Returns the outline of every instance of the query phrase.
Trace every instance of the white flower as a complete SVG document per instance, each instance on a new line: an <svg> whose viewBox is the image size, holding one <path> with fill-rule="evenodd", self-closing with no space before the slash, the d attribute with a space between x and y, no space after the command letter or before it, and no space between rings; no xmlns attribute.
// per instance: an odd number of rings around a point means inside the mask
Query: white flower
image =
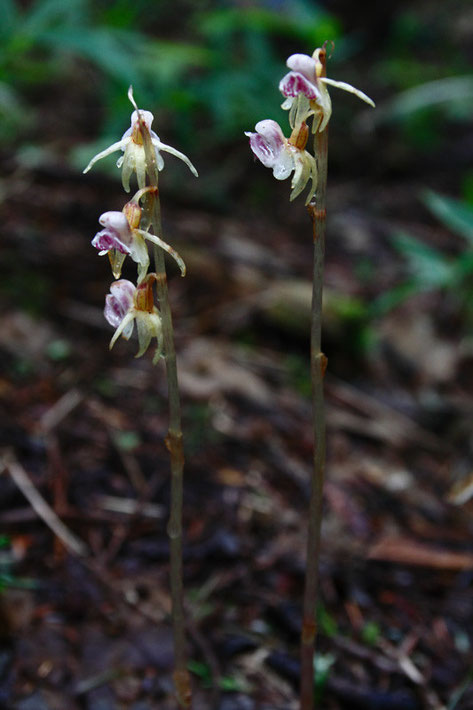
<svg viewBox="0 0 473 710"><path fill-rule="evenodd" d="M178 264L181 271L181 275L185 277L186 269L184 262L178 252L157 236L138 228L141 214L141 210L137 203L133 200L124 207L123 212L109 211L100 216L99 223L105 228L96 234L92 241L92 245L98 249L100 257L108 253L112 269L112 274L119 279L124 259L128 254L138 265L138 281L141 282L144 278L148 269L150 261L145 239L162 248L172 256Z"/></svg>
<svg viewBox="0 0 473 710"><path fill-rule="evenodd" d="M155 274L149 274L147 279L136 287L133 283L124 279L111 283L110 292L106 297L106 302L104 313L106 319L116 330L110 342L110 350L120 335L128 340L132 334L135 322L137 329L139 349L135 357L140 357L145 353L153 337L157 338L157 347L153 360L154 365L163 351L162 324L160 314L153 302L152 283L155 278Z"/></svg>
<svg viewBox="0 0 473 710"><path fill-rule="evenodd" d="M124 213L116 211L108 211L100 216L99 223L105 228L96 234L92 241L92 245L99 250L100 257L108 253L114 278L120 278L122 265L127 254L138 264L139 281L145 276L149 265L149 257L145 242L142 236L131 229L130 225Z"/></svg>
<svg viewBox="0 0 473 710"><path fill-rule="evenodd" d="M374 107L374 102L365 94L347 83L333 80L323 76L324 63L320 58L325 59L325 50L320 48L314 51L312 57L302 54L292 54L287 61L287 65L291 71L284 76L279 85L279 89L286 98L282 105L283 109L291 109L292 114L296 106L295 98L301 95L305 96L309 104L305 119L310 115L317 114L320 122L314 126L316 130L323 131L329 122L332 110L330 97L327 87L329 85L352 93L365 102ZM294 127L294 116L290 115L290 124Z"/></svg>
<svg viewBox="0 0 473 710"><path fill-rule="evenodd" d="M274 177L279 180L287 179L294 172L291 184L292 191L290 197L291 201L302 192L310 179L312 181L311 188L306 200L306 205L310 202L315 192L317 184L317 166L315 158L308 153L299 143L305 146L307 135L301 128L302 140L298 137L294 143L285 138L279 124L268 118L257 123L255 127L255 132L248 132L244 133L250 138L250 147L257 158L267 167L272 168Z"/></svg>
<svg viewBox="0 0 473 710"><path fill-rule="evenodd" d="M130 177L135 171L139 189L144 188L146 184L146 173L147 169L139 119L141 115L142 121L149 132L156 154L157 169L162 170L164 166L164 161L160 151L165 151L181 159L197 178L197 171L187 156L172 147L161 142L158 136L151 128L154 117L151 112L137 109L132 95L131 86L128 95L136 109L131 116L131 126L123 135L121 140L113 144L93 157L83 172L87 173L96 162L118 150L124 151L124 155L117 160L117 167L122 168L122 183L126 192L130 192Z"/></svg>

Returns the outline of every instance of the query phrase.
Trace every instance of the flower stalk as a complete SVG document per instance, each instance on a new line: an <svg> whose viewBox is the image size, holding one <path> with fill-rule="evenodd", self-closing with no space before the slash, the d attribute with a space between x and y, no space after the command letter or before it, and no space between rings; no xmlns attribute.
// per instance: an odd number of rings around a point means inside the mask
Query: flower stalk
<svg viewBox="0 0 473 710"><path fill-rule="evenodd" d="M167 529L170 540L170 563L171 611L174 641L174 680L177 700L180 707L189 710L192 705L190 677L187 666L185 622L183 601L182 526L184 455L181 422L181 410L171 309L169 299L164 254L164 250L176 261L183 277L186 271L185 265L179 254L163 240L158 180L158 175L165 165L160 151L165 151L181 159L196 177L198 173L187 156L162 142L151 128L154 114L138 109L130 86L128 96L134 108L131 118L131 126L119 141L92 158L84 172L88 171L97 161L118 150L123 152L116 165L122 169L122 184L127 193L130 189L130 178L135 174L139 190L121 212L111 211L102 214L99 221L104 229L97 233L92 242L102 256L108 254L115 280L106 299L105 317L116 329L110 343L111 349L120 336L129 339L136 324L139 346L137 357L144 355L153 339L157 341L153 365L162 357L165 361L168 390L169 426L165 442L170 454L171 476L171 502L170 517ZM137 284L120 278L123 262L128 254L137 265ZM150 260L146 243L152 243L155 272L149 273ZM154 285L159 307L155 303Z"/></svg>
<svg viewBox="0 0 473 710"><path fill-rule="evenodd" d="M313 260L313 280L311 318L310 348L313 421L313 466L308 517L305 587L303 601L303 613L300 654L301 664L300 693L300 710L314 710L314 662L317 631L317 606L319 579L319 565L321 542L321 530L323 503L323 493L325 470L325 450L326 446L324 400L324 376L328 361L321 348L322 312L325 246L327 165L328 151L328 127L316 133L314 139L315 152L318 157L318 183L316 196L307 207L312 222L314 255Z"/></svg>
<svg viewBox="0 0 473 710"><path fill-rule="evenodd" d="M183 534L182 523L184 458L180 400L171 308L169 300L164 254L157 244L153 244L153 255L155 264L156 286L162 322L163 348L168 388L169 422L168 434L165 441L170 454L171 476L171 503L170 516L167 530L170 541L170 577L174 647L174 671L173 675L178 703L183 708L192 708L192 698L190 676L187 667L186 636L183 600L183 573L182 556ZM162 240L162 227L158 180L158 167L149 130L145 122L140 119L139 124L144 147L146 168L150 189L145 198L147 204L150 226L157 237Z"/></svg>
<svg viewBox="0 0 473 710"><path fill-rule="evenodd" d="M308 519L306 573L303 601L303 614L301 636L300 710L314 710L315 647L317 634L317 608L325 462L324 378L327 360L321 349L322 305L324 270L328 141L328 125L332 112L332 105L327 86L332 86L351 93L373 107L375 103L363 92L346 83L326 78L326 50L325 46L314 51L313 55L294 54L288 58L287 65L290 70L280 81L279 88L285 99L281 107L289 111L290 137L286 139L278 123L270 119L257 122L254 132L247 133L252 151L265 166L272 168L274 177L282 181L292 174L290 201L294 199L310 184L306 204L312 223L314 251L311 323L311 369L314 453ZM314 136L314 156L306 148L309 131L308 119Z"/></svg>

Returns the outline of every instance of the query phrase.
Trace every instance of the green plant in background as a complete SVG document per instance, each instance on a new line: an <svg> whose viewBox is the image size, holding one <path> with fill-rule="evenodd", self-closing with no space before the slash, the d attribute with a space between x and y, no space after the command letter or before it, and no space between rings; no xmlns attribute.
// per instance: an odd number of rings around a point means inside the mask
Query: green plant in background
<svg viewBox="0 0 473 710"><path fill-rule="evenodd" d="M382 84L388 81L392 88L392 97L383 103L370 120L377 124L389 123L401 132L404 141L417 152L426 152L440 146L448 136L445 127L469 121L473 108L473 76L471 72L471 63L461 50L456 27L453 31L454 14L446 3L431 3L428 8L411 4L397 13L392 22L384 50L373 70Z"/></svg>
<svg viewBox="0 0 473 710"><path fill-rule="evenodd" d="M38 586L35 580L16 576L14 572L14 557L11 550L11 538L7 535L0 535L0 592L8 588L25 589L34 589Z"/></svg>
<svg viewBox="0 0 473 710"><path fill-rule="evenodd" d="M125 89L132 83L148 105L164 107L181 139L190 143L188 125L193 120L193 133L204 150L235 137L250 123L256 122L260 110L274 101L274 83L277 77L281 41L295 41L308 48L320 43L325 36L338 37L340 30L337 20L315 3L304 0L284 1L275 8L263 1L250 7L229 6L216 9L209 3L164 2L156 3L152 0L117 0L107 3L84 0L36 0L26 6L18 0L0 0L2 23L0 30L0 134L4 140L26 127L33 127L35 114L24 109L37 98L29 98L35 87L50 87L56 84L68 91L79 85L89 92L94 86L103 109L101 136L115 136L126 110Z"/></svg>
<svg viewBox="0 0 473 710"><path fill-rule="evenodd" d="M405 258L411 277L396 287L388 291L378 298L370 310L373 316L385 313L415 293L422 291L442 290L458 303L465 315L467 323L471 327L473 323L473 208L468 204L431 191L424 192L423 200L428 209L449 229L465 241L465 248L461 254L454 256L447 254L411 235L403 232L396 232L392 238L394 247Z"/></svg>
<svg viewBox="0 0 473 710"><path fill-rule="evenodd" d="M349 84L326 77L326 44L316 49L311 56L300 54L291 55L286 62L290 71L279 81L279 88L285 99L281 107L289 111L290 137L286 138L278 123L270 119L258 121L254 132L247 132L252 151L265 167L271 168L276 179L284 180L291 176L291 202L309 187L305 202L311 220L314 249L310 338L314 453L309 506L306 555L306 573L303 604L301 643L300 710L314 710L314 662L316 669L315 646L317 631L317 607L324 477L325 473L325 444L324 381L327 359L321 349L322 307L324 272L328 143L328 126L332 112L332 105L327 86L332 86L352 93L370 105L375 106L369 97ZM306 149L310 131L313 136L313 153Z"/></svg>

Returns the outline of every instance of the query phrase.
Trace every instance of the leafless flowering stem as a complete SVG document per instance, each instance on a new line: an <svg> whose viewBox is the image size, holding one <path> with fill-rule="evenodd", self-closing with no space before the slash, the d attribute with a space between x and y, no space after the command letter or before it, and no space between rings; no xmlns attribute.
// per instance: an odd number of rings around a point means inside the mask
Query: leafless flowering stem
<svg viewBox="0 0 473 710"><path fill-rule="evenodd" d="M321 132L317 131L314 140L318 166L318 179L316 196L307 207L312 222L314 249L311 327L311 368L314 451L308 525L307 544L306 574L303 607L303 618L301 638L301 661L300 706L301 710L314 710L314 660L317 629L317 608L322 518L325 454L324 376L328 360L321 349L322 303L324 272L325 237L326 223L326 199L328 136L328 128Z"/></svg>
<svg viewBox="0 0 473 710"><path fill-rule="evenodd" d="M325 429L323 384L327 360L321 349L322 296L323 292L328 136L327 128L332 112L332 105L327 86L332 86L350 93L374 107L374 102L365 94L348 83L328 78L326 74L327 43L316 49L311 56L297 53L290 56L286 63L290 71L279 81L279 88L285 99L281 107L289 112L289 121L292 131L288 140L278 123L270 119L259 121L255 127L255 132L246 132L253 152L265 166L271 168L276 179L283 180L292 175L290 200L294 199L311 183L306 202L313 227L314 257L311 329L311 373L313 408L314 462L309 509L306 572L301 640L301 671L300 710L314 710L314 661L317 630L316 610L317 604L325 458ZM306 149L309 132L307 122L313 120L314 156Z"/></svg>
<svg viewBox="0 0 473 710"><path fill-rule="evenodd" d="M170 453L171 473L171 512L167 530L170 540L170 575L174 645L174 680L178 702L181 707L188 709L192 707L192 698L190 680L187 664L185 621L183 604L182 529L183 477L184 459L181 420L181 411L171 309L169 302L167 280L163 250L154 245L153 250L157 280L156 285L162 322L164 352L168 389L169 415L169 426L166 445ZM158 181L158 169L154 150L149 132L144 122L140 122L140 129L143 140L149 185L153 188L146 197L150 224L155 235L162 238L162 228Z"/></svg>

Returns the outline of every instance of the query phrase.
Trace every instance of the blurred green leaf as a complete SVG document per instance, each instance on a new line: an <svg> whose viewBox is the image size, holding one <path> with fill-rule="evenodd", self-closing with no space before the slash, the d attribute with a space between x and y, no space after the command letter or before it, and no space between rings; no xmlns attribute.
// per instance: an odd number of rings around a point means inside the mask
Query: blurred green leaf
<svg viewBox="0 0 473 710"><path fill-rule="evenodd" d="M338 626L335 618L320 604L317 609L317 614L319 627L322 633L329 637L332 637L336 635L338 631Z"/></svg>
<svg viewBox="0 0 473 710"><path fill-rule="evenodd" d="M47 346L46 351L49 358L54 361L61 361L67 359L70 355L72 351L71 344L65 340L61 339L52 340Z"/></svg>
<svg viewBox="0 0 473 710"><path fill-rule="evenodd" d="M323 697L325 689L332 667L336 661L335 655L327 653L328 654L316 653L314 660L314 669L315 691L316 699L319 703Z"/></svg>
<svg viewBox="0 0 473 710"><path fill-rule="evenodd" d="M140 437L138 433L134 431L116 431L113 436L115 443L120 450L127 452L129 452L134 450L140 445L141 441Z"/></svg>
<svg viewBox="0 0 473 710"><path fill-rule="evenodd" d="M208 664L194 659L189 659L187 666L188 670L198 677L199 677L203 684L208 687L212 684L212 677L211 670Z"/></svg>
<svg viewBox="0 0 473 710"><path fill-rule="evenodd" d="M21 24L21 35L33 38L37 37L50 28L55 25L74 24L82 22L87 4L86 0L56 0L38 0L34 4L28 11L24 13Z"/></svg>
<svg viewBox="0 0 473 710"><path fill-rule="evenodd" d="M218 684L220 689L225 692L235 692L242 691L245 689L241 679L236 678L231 676L223 676L219 679Z"/></svg>
<svg viewBox="0 0 473 710"><path fill-rule="evenodd" d="M466 112L470 112L473 107L473 76L463 76L459 77L450 77L424 83L400 93L393 99L383 105L378 106L376 113L373 117L374 121L379 123L383 121L394 121L404 119L416 112L437 106L441 107L452 117L462 118L466 117Z"/></svg>
<svg viewBox="0 0 473 710"><path fill-rule="evenodd" d="M175 43L171 41L151 40L144 45L137 59L137 67L155 80L169 83L176 80L186 71L199 69L210 66L214 53L209 48L186 42Z"/></svg>
<svg viewBox="0 0 473 710"><path fill-rule="evenodd" d="M340 33L340 24L335 18L316 4L294 2L284 4L282 10L278 12L259 7L247 7L244 12L238 8L221 9L203 14L198 19L197 26L200 32L208 37L217 37L240 30L249 30L262 33L296 37L304 41L314 48L320 45L327 39L336 39Z"/></svg>
<svg viewBox="0 0 473 710"><path fill-rule="evenodd" d="M46 42L49 46L57 48L67 52L74 52L93 61L97 66L125 84L139 85L141 81L140 75L134 62L134 41L132 36L120 30L113 31L107 28L83 28L79 33L76 28L62 27L42 33L41 42Z"/></svg>
<svg viewBox="0 0 473 710"><path fill-rule="evenodd" d="M393 238L394 247L407 259L409 269L412 273L418 287L427 289L448 287L455 282L455 266L452 260L444 255L439 251L429 246L417 239L403 232L398 232Z"/></svg>
<svg viewBox="0 0 473 710"><path fill-rule="evenodd" d="M18 9L15 0L0 0L0 15L1 19L0 28L0 37L5 38L12 32L18 20Z"/></svg>
<svg viewBox="0 0 473 710"><path fill-rule="evenodd" d="M424 202L433 214L447 227L452 231L467 239L473 246L473 207L454 199L446 197L438 193L431 191L426 191L423 196Z"/></svg>
<svg viewBox="0 0 473 710"><path fill-rule="evenodd" d="M408 281L385 291L378 296L369 306L369 316L372 318L378 318L383 316L388 313L402 303L408 298L419 290L417 284L413 281Z"/></svg>
<svg viewBox="0 0 473 710"><path fill-rule="evenodd" d="M367 644L372 646L376 644L381 634L381 630L379 626L376 622L370 621L363 626L361 634L362 640Z"/></svg>

